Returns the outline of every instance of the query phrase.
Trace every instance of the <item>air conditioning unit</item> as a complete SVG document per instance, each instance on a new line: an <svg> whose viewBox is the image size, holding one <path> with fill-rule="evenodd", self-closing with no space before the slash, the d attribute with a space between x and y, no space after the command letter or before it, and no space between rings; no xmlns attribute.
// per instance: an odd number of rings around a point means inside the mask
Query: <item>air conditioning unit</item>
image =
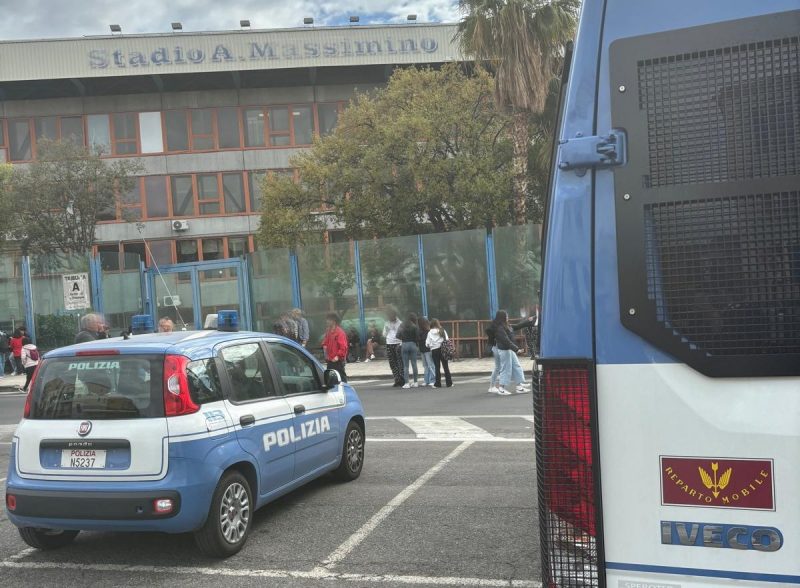
<svg viewBox="0 0 800 588"><path fill-rule="evenodd" d="M182 220L176 220L172 221L172 231L183 232L189 230L189 225L188 221Z"/></svg>

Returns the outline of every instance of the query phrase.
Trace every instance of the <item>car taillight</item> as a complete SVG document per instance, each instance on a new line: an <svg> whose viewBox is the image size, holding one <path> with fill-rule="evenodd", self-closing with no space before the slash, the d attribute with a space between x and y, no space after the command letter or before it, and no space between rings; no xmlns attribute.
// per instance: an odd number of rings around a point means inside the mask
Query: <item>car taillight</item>
<svg viewBox="0 0 800 588"><path fill-rule="evenodd" d="M199 406L191 399L186 368L190 360L186 356L172 355L166 355L164 362L164 380L163 391L165 416L170 417L194 413L199 410Z"/></svg>
<svg viewBox="0 0 800 588"><path fill-rule="evenodd" d="M544 585L549 587L568 586L592 587L600 585L602 562L602 536L598 533L599 521L599 487L596 438L596 417L593 372L593 366L587 362L551 362L543 361L539 377L539 386L534 398L537 467L540 519L540 537Z"/></svg>
<svg viewBox="0 0 800 588"><path fill-rule="evenodd" d="M16 496L12 494L6 494L6 501L7 509L12 512L16 510L17 503Z"/></svg>
<svg viewBox="0 0 800 588"><path fill-rule="evenodd" d="M38 363L36 367L29 383L24 407L23 418L30 418L30 416L32 405L32 397L36 378L39 370L42 365L44 360Z"/></svg>

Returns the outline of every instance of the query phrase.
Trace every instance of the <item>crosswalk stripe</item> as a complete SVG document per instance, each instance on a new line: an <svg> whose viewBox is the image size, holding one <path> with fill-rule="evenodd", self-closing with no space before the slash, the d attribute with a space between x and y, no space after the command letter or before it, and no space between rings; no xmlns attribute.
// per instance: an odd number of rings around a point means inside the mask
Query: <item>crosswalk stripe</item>
<svg viewBox="0 0 800 588"><path fill-rule="evenodd" d="M445 439L449 438L470 439L487 439L495 436L482 428L470 423L459 417L446 417L427 416L425 417L399 417L397 420L409 428L421 439Z"/></svg>

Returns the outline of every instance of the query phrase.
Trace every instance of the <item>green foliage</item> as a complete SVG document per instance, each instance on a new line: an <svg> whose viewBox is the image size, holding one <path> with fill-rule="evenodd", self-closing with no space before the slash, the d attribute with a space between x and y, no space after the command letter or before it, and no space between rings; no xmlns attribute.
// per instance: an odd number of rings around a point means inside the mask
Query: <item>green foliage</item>
<svg viewBox="0 0 800 588"><path fill-rule="evenodd" d="M259 241L266 246L280 247L311 243L331 220L341 225L351 238L381 237L498 226L511 221L511 146L507 138L508 116L494 107L492 77L482 69L469 77L454 63L439 70L410 68L396 71L386 87L370 95L360 95L341 115L334 133L316 141L312 149L293 158L292 165L300 169L301 184L279 176L266 177L262 189L262 219Z"/></svg>
<svg viewBox="0 0 800 588"><path fill-rule="evenodd" d="M95 229L99 214L115 210L117 195L130 191L134 185L134 175L141 170L141 164L127 160L105 161L98 154L70 142L40 141L37 146L38 159L24 168L19 166L14 168L7 190L0 192L0 211L7 211L6 221L9 235L21 244L23 253L85 252L90 249L95 239Z"/></svg>
<svg viewBox="0 0 800 588"><path fill-rule="evenodd" d="M74 342L75 336L79 329L79 317L71 315L46 315L36 314L35 321L37 332L37 345L42 352L59 347L70 345Z"/></svg>

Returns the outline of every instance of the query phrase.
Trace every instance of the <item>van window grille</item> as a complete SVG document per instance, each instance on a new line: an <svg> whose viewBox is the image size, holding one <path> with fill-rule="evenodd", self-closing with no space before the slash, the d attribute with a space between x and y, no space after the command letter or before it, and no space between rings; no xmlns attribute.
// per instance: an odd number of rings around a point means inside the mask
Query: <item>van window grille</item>
<svg viewBox="0 0 800 588"><path fill-rule="evenodd" d="M655 203L644 207L646 267L648 294L656 309L656 318L691 348L707 356L726 356L800 353L800 191L783 192Z"/></svg>
<svg viewBox="0 0 800 588"><path fill-rule="evenodd" d="M644 176L644 187L720 182L800 174L800 42L797 36L702 51L691 52L638 61L638 108L646 113L650 173Z"/></svg>

